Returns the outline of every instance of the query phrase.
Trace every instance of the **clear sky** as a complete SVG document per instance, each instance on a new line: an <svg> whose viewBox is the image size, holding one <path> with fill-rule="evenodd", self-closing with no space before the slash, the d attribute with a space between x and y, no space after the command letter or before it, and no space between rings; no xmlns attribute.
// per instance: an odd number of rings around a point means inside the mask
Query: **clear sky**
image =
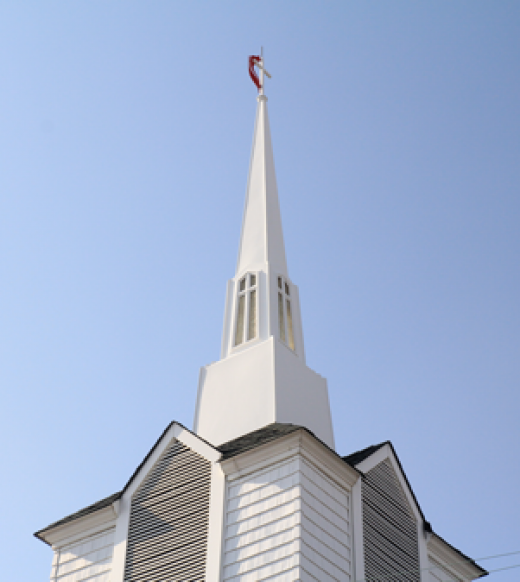
<svg viewBox="0 0 520 582"><path fill-rule="evenodd" d="M424 512L436 532L474 558L520 550L520 390L520 231L520 1L268 1L260 2L90 1L0 2L0 314L2 579L11 582L48 579L52 552L31 533L122 488L167 424L174 419L192 427L199 367L219 358L226 280L234 275L256 103L245 62L263 46L271 76L267 91L289 272L300 293L308 365L328 379L338 453L344 454L391 439ZM520 563L520 555L481 562L488 570ZM518 581L520 569L494 573L489 579L498 582Z"/></svg>

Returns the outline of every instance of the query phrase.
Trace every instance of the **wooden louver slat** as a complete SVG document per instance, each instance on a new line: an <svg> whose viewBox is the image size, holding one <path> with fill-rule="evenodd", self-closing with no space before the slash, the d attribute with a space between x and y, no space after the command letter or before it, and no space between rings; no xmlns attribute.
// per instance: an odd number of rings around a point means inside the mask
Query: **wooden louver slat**
<svg viewBox="0 0 520 582"><path fill-rule="evenodd" d="M405 495L389 461L385 460L366 473L362 486L365 574L367 582L420 582L420 569L417 522Z"/></svg>
<svg viewBox="0 0 520 582"><path fill-rule="evenodd" d="M204 582L205 570L210 494L211 463L178 441L174 441L167 449L133 496L131 505L124 582L141 582L163 580L179 582Z"/></svg>

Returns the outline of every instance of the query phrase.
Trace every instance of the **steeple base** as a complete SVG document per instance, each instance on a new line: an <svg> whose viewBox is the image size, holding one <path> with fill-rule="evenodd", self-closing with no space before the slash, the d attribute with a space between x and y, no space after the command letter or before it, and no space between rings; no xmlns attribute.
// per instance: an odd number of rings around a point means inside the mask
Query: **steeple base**
<svg viewBox="0 0 520 582"><path fill-rule="evenodd" d="M303 426L311 431L330 448L334 449L334 440L326 379L310 369L288 348L275 338L271 337L258 344L201 369L194 425L194 431L205 440L216 446L275 422L290 423Z"/></svg>

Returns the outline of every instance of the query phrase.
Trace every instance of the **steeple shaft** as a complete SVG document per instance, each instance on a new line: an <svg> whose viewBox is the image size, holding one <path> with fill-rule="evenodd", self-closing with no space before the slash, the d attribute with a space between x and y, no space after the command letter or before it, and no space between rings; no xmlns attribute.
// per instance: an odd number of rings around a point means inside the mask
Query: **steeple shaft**
<svg viewBox="0 0 520 582"><path fill-rule="evenodd" d="M267 97L259 94L256 116L245 204L236 273L237 276L250 269L264 269L267 263L277 270L281 275L288 276L278 196L273 153L267 107Z"/></svg>

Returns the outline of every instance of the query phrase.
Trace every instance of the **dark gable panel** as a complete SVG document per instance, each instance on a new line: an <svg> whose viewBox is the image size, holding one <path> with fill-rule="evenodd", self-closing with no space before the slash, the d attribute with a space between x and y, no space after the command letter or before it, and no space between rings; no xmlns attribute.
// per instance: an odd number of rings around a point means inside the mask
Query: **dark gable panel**
<svg viewBox="0 0 520 582"><path fill-rule="evenodd" d="M178 441L174 441L163 454L132 498L124 582L156 582L160 580L168 580L198 582L204 581L208 530L210 491L211 463Z"/></svg>
<svg viewBox="0 0 520 582"><path fill-rule="evenodd" d="M390 462L385 460L366 473L362 486L365 574L366 582L420 582L420 566L417 522Z"/></svg>

